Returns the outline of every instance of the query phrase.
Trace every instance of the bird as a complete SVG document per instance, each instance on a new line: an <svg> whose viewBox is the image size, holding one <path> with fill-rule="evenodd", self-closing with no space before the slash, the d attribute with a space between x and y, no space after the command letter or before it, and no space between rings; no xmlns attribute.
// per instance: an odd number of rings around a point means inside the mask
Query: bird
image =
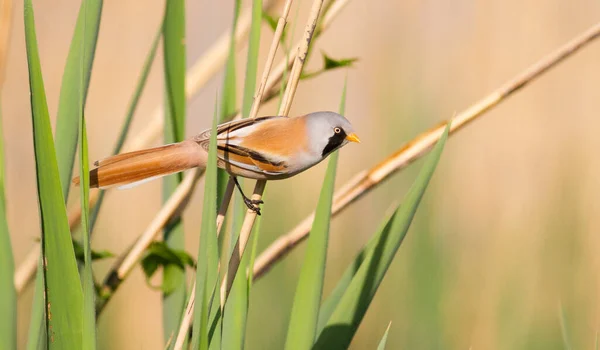
<svg viewBox="0 0 600 350"><path fill-rule="evenodd" d="M252 200L245 195L237 179L238 176L245 178L260 180L275 180L286 179L302 172L321 162L333 152L350 142L360 143L360 139L355 133L351 123L342 115L329 111L319 111L295 117L277 116L266 116L232 121L218 125L216 129L217 155L217 166L228 172L240 192L247 207L260 215L261 200ZM89 172L90 187L104 189L112 187L128 188L144 182L197 167L206 168L210 138L212 130L208 129L195 136L180 142L116 155L94 162L95 168ZM81 180L77 177L72 180L77 186Z"/></svg>

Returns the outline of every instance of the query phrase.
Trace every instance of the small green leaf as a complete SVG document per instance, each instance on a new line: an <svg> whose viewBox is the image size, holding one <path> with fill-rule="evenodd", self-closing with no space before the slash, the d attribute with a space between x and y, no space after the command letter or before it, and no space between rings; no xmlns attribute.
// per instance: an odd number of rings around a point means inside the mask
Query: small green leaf
<svg viewBox="0 0 600 350"><path fill-rule="evenodd" d="M322 53L323 61L323 66L322 68L312 72L303 73L300 79L310 79L318 76L328 71L329 71L345 67L352 67L354 62L358 61L358 58L334 59L328 56L324 53Z"/></svg>
<svg viewBox="0 0 600 350"><path fill-rule="evenodd" d="M91 256L92 260L100 260L113 257L116 256L111 252L107 250L102 250L100 251L96 250L92 250L91 252ZM84 251L83 246L79 241L73 240L73 244L75 255L77 259L80 263L84 261Z"/></svg>
<svg viewBox="0 0 600 350"><path fill-rule="evenodd" d="M171 248L164 242L153 242L146 251L141 261L141 265L146 277L148 283L151 287L162 290L164 294L171 294L177 287L178 283L182 283L184 275L180 272L184 271L186 266L195 267L195 263L193 259L188 253L183 250L179 250ZM149 281L160 266L165 272L168 270L176 270L180 273L164 273L162 283L160 287L152 286Z"/></svg>
<svg viewBox="0 0 600 350"><path fill-rule="evenodd" d="M340 59L337 60L330 57L324 53L322 53L324 64L324 68L325 70L329 70L343 67L352 66L352 64L358 60L358 58Z"/></svg>
<svg viewBox="0 0 600 350"><path fill-rule="evenodd" d="M42 254L43 258L47 316L46 321L47 331L47 344L50 349L77 349L82 347L83 319L82 321L83 294L72 243L63 194L45 94L36 36L33 8L30 0L24 0L24 11L25 33L29 73L34 149L35 154L38 200L42 233Z"/></svg>
<svg viewBox="0 0 600 350"><path fill-rule="evenodd" d="M377 350L385 350L389 331L391 326L391 321L390 321L382 338L378 346Z"/></svg>
<svg viewBox="0 0 600 350"><path fill-rule="evenodd" d="M406 234L439 160L448 134L449 124L426 161L417 178L411 187L402 204L392 217L390 225L386 225L384 230L377 237L377 243L360 253L364 258L328 320L325 327L318 337L317 341L313 349L344 349L348 347L377 290L387 271Z"/></svg>

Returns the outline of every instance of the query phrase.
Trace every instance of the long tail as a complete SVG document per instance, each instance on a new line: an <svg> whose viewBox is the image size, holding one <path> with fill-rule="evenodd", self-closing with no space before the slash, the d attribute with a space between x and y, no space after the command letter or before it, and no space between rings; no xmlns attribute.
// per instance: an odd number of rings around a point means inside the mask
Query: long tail
<svg viewBox="0 0 600 350"><path fill-rule="evenodd" d="M90 187L106 188L114 186L121 186L132 185L139 182L144 182L156 178L186 170L195 167L204 167L205 163L204 150L194 141L188 140L182 142L153 148L116 155L99 161L95 162L97 168L90 171ZM77 186L80 182L80 178L77 177L72 180Z"/></svg>

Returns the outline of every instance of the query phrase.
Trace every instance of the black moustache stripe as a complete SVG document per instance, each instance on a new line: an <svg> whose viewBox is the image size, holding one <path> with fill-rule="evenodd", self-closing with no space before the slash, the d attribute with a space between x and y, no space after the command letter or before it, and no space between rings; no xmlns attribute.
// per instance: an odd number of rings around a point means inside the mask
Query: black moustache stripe
<svg viewBox="0 0 600 350"><path fill-rule="evenodd" d="M334 133L334 135L329 138L328 143L325 147L322 152L322 157L325 157L336 149L341 146L341 145L344 141L346 137L346 133L343 130L339 133Z"/></svg>

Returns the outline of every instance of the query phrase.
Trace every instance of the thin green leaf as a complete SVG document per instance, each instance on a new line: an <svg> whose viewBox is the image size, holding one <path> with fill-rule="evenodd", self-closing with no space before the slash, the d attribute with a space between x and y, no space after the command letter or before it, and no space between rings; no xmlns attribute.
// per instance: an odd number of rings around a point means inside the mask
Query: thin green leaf
<svg viewBox="0 0 600 350"><path fill-rule="evenodd" d="M16 349L16 327L17 317L16 310L17 298L14 283L14 261L12 252L12 248L7 220L4 175L4 160L3 137L1 107L0 110L0 310L4 310L0 313L0 339L3 339L2 346L6 346L6 349Z"/></svg>
<svg viewBox="0 0 600 350"><path fill-rule="evenodd" d="M127 137L133 118L143 91L145 87L149 73L155 58L159 42L162 35L162 23L156 34L150 50L147 55L134 92L127 110L120 132L119 136L113 149L113 155L120 153ZM90 216L90 228L93 233L96 221L104 200L106 191L102 190L94 207ZM92 252L92 258L94 258Z"/></svg>
<svg viewBox="0 0 600 350"><path fill-rule="evenodd" d="M232 29L230 34L228 55L225 67L224 77L221 100L221 105L218 122L220 124L229 120L236 114L236 58L236 42L235 37L241 4L241 0L235 0L234 3ZM217 189L217 203L221 203L229 178L228 172L218 168Z"/></svg>
<svg viewBox="0 0 600 350"><path fill-rule="evenodd" d="M244 92L242 108L242 117L248 117L253 104L257 78L258 56L260 45L260 40L262 17L262 0L253 0L252 15L252 19L250 31L246 70Z"/></svg>
<svg viewBox="0 0 600 350"><path fill-rule="evenodd" d="M28 330L27 350L40 350L47 349L46 322L45 323L44 290L45 286L44 281L44 273L42 268L41 257L38 260L36 277L31 311L30 324Z"/></svg>
<svg viewBox="0 0 600 350"><path fill-rule="evenodd" d="M286 341L286 349L309 349L313 344L316 338L317 326L324 281L331 212L338 156L337 150L330 157L328 167L315 213L315 217L308 240L307 247L294 299ZM340 106L340 114L345 113L346 84L344 84Z"/></svg>
<svg viewBox="0 0 600 350"><path fill-rule="evenodd" d="M365 257L334 311L327 322L326 326L317 339L314 349L344 349L348 347L360 323L404 238L439 160L448 134L449 125L444 132L440 140L427 158L425 163L419 174L396 213L392 218L391 223L377 238L377 243L373 249L365 252Z"/></svg>
<svg viewBox="0 0 600 350"><path fill-rule="evenodd" d="M31 0L24 0L24 11L25 33L29 72L34 148L35 152L38 198L42 231L42 253L44 265L47 316L46 320L48 345L49 349L76 349L82 346L82 324L83 295L71 239L64 198L62 190L46 99L37 44L33 11Z"/></svg>
<svg viewBox="0 0 600 350"><path fill-rule="evenodd" d="M385 350L388 336L391 325L391 321L390 321L382 338L379 343L377 350Z"/></svg>
<svg viewBox="0 0 600 350"><path fill-rule="evenodd" d="M84 13L81 25L76 27L76 36L81 36L80 49L79 81L74 82L79 92L78 111L77 115L79 120L79 163L80 189L81 215L82 241L84 257L84 262L82 270L83 298L83 305L82 316L83 322L82 349L91 350L96 349L96 327L95 296L96 292L94 284L92 268L92 259L89 222L89 170L88 147L86 125L84 111L85 104L86 76L88 80L91 73L91 61L86 67L85 62L86 53L85 51L87 24L88 11L90 8L88 1L83 0L81 11ZM97 19L99 20L101 11L97 11Z"/></svg>
<svg viewBox="0 0 600 350"><path fill-rule="evenodd" d="M244 345L248 307L248 301L249 295L246 272L246 268L249 262L249 255L245 254L241 259L241 264L237 271L227 300L225 304L222 323L223 327L222 340L222 349L241 349ZM260 39L262 19L262 0L253 0L252 11L252 19L249 38L243 99L242 108L242 116L245 118L249 116L253 104L257 78L258 59L258 55L260 47ZM231 244L234 246L238 239L239 231L236 226L232 232ZM238 213L246 211L241 209L241 202L236 200L235 205ZM236 223L242 223L238 219Z"/></svg>
<svg viewBox="0 0 600 350"><path fill-rule="evenodd" d="M232 28L229 44L228 56L225 67L220 113L218 122L221 123L225 122L229 116L235 115L236 111L236 63L235 59L236 51L235 33L237 26L241 4L241 0L234 0L234 8Z"/></svg>
<svg viewBox="0 0 600 350"><path fill-rule="evenodd" d="M83 104L85 105L96 47L103 4L103 0L83 0L80 8L63 75L58 108L55 141L63 196L67 200L70 188L79 130L79 116L81 109L79 98L74 97L83 94ZM85 25L86 31L82 30Z"/></svg>
<svg viewBox="0 0 600 350"><path fill-rule="evenodd" d="M89 180L88 145L86 131L86 124L82 109L80 124L80 145L79 149L80 159L80 173L81 205L82 209L81 220L83 243L84 262L82 274L84 304L83 311L83 340L82 349L96 349L96 323L95 300L95 291L92 268L92 255L90 238L89 217Z"/></svg>
<svg viewBox="0 0 600 350"><path fill-rule="evenodd" d="M217 115L215 105L215 115L213 119L208 158L205 179L205 184L204 199L197 266L196 273L196 289L193 327L192 338L192 348L204 350L208 349L209 331L210 324L208 318L218 279L218 251L216 221L217 210L216 195L217 170L216 143L216 137Z"/></svg>
<svg viewBox="0 0 600 350"><path fill-rule="evenodd" d="M181 142L185 136L185 115L186 107L185 84L186 59L185 38L185 0L169 0L166 4L163 33L164 69L166 102L164 138L165 143ZM167 285L177 282L179 283L171 293L163 294L163 329L165 342L178 330L184 310L187 296L185 278L185 270L167 266L164 270L163 277ZM167 225L164 232L164 237L169 247L176 249L184 249L184 231L181 219L177 218ZM182 173L164 177L163 184L163 202L168 199L181 181Z"/></svg>

